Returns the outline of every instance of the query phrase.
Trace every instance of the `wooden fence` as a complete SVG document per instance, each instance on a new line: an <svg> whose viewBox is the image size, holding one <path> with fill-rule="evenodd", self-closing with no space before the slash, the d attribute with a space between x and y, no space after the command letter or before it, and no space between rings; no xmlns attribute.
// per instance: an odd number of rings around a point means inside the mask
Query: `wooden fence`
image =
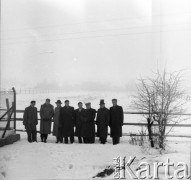
<svg viewBox="0 0 191 180"><path fill-rule="evenodd" d="M11 90L13 90L14 96L14 100L12 105L12 109L11 116L13 113L13 117L9 116L10 118L7 119L7 118L0 117L0 121L6 121L7 123L6 127L4 128L5 132L2 134L6 133L6 131L9 125L10 121L14 121L14 127L15 131L25 132L23 131L26 131L22 129L18 129L16 126L17 122L22 121L24 120L21 118L17 118L17 114L23 114L24 112L24 110L16 110L16 92L14 88ZM147 127L148 124L146 123L135 123L132 122L128 123L124 123L124 126L134 126ZM168 124L165 126L176 127L184 127L186 128L191 127L191 124ZM127 114L136 115L146 115L150 113L144 112L146 113L138 112L126 112L128 111L124 112L124 115L129 115ZM166 135L169 137L186 137L191 138L191 135ZM189 113L187 114L170 114L173 115L178 115L191 116L191 114ZM9 108L5 109L0 109L0 111L4 111L8 113ZM123 133L124 136L131 136L131 134L129 133ZM135 135L133 136L149 136L147 135L133 134ZM158 124L153 124L153 126L158 126ZM39 118L38 120L40 120ZM38 112L39 114L39 111Z"/></svg>
<svg viewBox="0 0 191 180"><path fill-rule="evenodd" d="M129 122L131 123L124 123L124 126L136 126L147 127L148 124L146 123L135 123ZM170 127L174 126L172 127L188 127L186 128L190 127L191 129L191 124L167 124L166 126ZM146 112L145 113L139 112L128 112L126 111L125 110L124 115L132 114L130 115L137 115L150 114ZM171 134L167 135L167 137L182 137L191 138L191 135L169 135ZM170 114L173 115L178 115L191 116L191 114L190 113L186 114L187 113L183 114ZM24 110L16 110L16 114L17 113L23 114L24 112ZM16 122L23 121L23 118L16 118ZM129 133L123 133L123 136L131 136L131 134ZM146 134L147 135L134 134L132 135L135 136L149 136ZM24 132L25 130L20 129L16 129L16 131ZM153 126L158 126L158 124L153 124ZM14 119L11 119L11 121L14 121ZM40 121L40 119L37 120ZM38 112L39 114L39 111Z"/></svg>
<svg viewBox="0 0 191 180"><path fill-rule="evenodd" d="M16 93L15 88L12 88L12 91L8 90L10 91L1 91L2 94L2 92L6 93L10 92L13 93L13 100L12 105L10 108L9 100L10 99L6 98L6 103L7 109L0 109L2 111L4 111L4 114L0 116L0 122L1 122L5 121L6 123L5 128L0 127L0 130L4 130L3 131L2 137L0 137L1 138L4 138L7 130L14 129L16 130ZM10 128L10 122L13 121L14 121L14 124L12 128ZM12 117L13 114L13 119Z"/></svg>

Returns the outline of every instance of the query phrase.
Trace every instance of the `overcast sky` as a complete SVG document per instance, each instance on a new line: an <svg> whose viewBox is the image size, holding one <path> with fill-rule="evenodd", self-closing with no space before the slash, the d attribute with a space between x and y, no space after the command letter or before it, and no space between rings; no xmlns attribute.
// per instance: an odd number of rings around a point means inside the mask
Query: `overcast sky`
<svg viewBox="0 0 191 180"><path fill-rule="evenodd" d="M186 86L191 87L191 54L191 0L1 0L1 87L9 87L13 86L17 88L34 87L47 87L47 83L57 86L68 86L72 85L85 86L92 86L96 87L105 85L109 87L113 86L124 87L128 85L133 86L135 80L141 76L148 76L158 68L162 70L165 67L169 72L184 69L187 79Z"/></svg>

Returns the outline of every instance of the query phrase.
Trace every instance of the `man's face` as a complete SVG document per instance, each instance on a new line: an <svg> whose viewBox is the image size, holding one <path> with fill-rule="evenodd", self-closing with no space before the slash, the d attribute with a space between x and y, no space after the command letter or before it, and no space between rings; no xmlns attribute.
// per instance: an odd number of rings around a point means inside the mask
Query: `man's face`
<svg viewBox="0 0 191 180"><path fill-rule="evenodd" d="M101 104L100 107L100 108L104 108L105 106L105 104Z"/></svg>
<svg viewBox="0 0 191 180"><path fill-rule="evenodd" d="M50 102L49 100L45 100L47 101L45 102L47 105L51 103Z"/></svg>
<svg viewBox="0 0 191 180"><path fill-rule="evenodd" d="M69 106L69 102L65 102L65 106Z"/></svg>
<svg viewBox="0 0 191 180"><path fill-rule="evenodd" d="M79 103L78 106L81 110L83 106L83 104L81 103Z"/></svg>
<svg viewBox="0 0 191 180"><path fill-rule="evenodd" d="M35 104L37 103L31 103L31 106L34 107L35 107Z"/></svg>
<svg viewBox="0 0 191 180"><path fill-rule="evenodd" d="M62 105L60 103L56 103L58 108L59 107Z"/></svg>
<svg viewBox="0 0 191 180"><path fill-rule="evenodd" d="M86 109L90 109L91 108L91 104L87 104L86 107Z"/></svg>
<svg viewBox="0 0 191 180"><path fill-rule="evenodd" d="M117 101L113 100L112 102L113 106L116 106L117 105Z"/></svg>

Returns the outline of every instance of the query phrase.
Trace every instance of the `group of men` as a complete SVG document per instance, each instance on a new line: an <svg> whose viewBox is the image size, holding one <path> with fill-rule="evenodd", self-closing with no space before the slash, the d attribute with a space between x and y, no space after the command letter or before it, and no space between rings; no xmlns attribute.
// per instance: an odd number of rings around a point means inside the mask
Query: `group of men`
<svg viewBox="0 0 191 180"><path fill-rule="evenodd" d="M69 100L65 100L65 104L62 108L62 103L59 99L56 103L56 108L54 109L53 105L50 104L50 99L46 99L45 104L41 105L40 112L40 126L41 142L46 143L48 136L51 132L51 125L53 119L53 136L56 136L57 140L56 143L63 143L67 144L70 138L70 143L74 143L74 136L78 137L78 143L94 143L96 135L99 139L101 144L105 144L107 141L108 131L108 127L110 127L110 135L112 138L114 145L119 144L122 134L123 118L124 120L123 112L123 108L117 105L117 99L112 99L113 106L108 110L105 106L104 100L100 100L100 107L98 110L96 116L96 110L92 108L90 102L85 103L86 108L83 108L83 103L81 102L78 103L78 107L75 111L73 107L69 105ZM38 123L37 110L35 106L36 102L32 100L30 106L25 109L23 119L23 123L25 127L28 137L28 142L37 142L37 138L36 127ZM96 129L95 125L97 125L97 133Z"/></svg>

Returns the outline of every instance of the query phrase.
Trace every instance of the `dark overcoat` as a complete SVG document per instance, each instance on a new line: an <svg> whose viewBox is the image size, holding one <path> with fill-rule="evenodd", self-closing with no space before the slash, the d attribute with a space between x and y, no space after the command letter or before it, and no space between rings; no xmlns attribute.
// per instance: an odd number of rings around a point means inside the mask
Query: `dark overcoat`
<svg viewBox="0 0 191 180"><path fill-rule="evenodd" d="M60 111L61 107L56 107L54 112L53 123L54 121L53 130L53 136L59 137L60 136L59 131L59 123Z"/></svg>
<svg viewBox="0 0 191 180"><path fill-rule="evenodd" d="M63 137L67 137L74 136L74 122L75 124L74 117L74 108L70 106L66 107L67 106L62 107L60 110L60 114L59 123L61 135Z"/></svg>
<svg viewBox="0 0 191 180"><path fill-rule="evenodd" d="M117 105L117 106L114 107L114 106L110 108L110 124L109 122L110 130L111 130L110 133L111 133L110 136L113 137L121 137L122 135L122 130L123 122L124 118L123 109L122 107Z"/></svg>
<svg viewBox="0 0 191 180"><path fill-rule="evenodd" d="M26 130L28 131L32 130L36 130L36 125L38 124L37 109L38 108L30 106L26 108L25 109L23 117L23 125L24 125Z"/></svg>
<svg viewBox="0 0 191 180"><path fill-rule="evenodd" d="M40 113L41 118L40 127L40 133L43 134L50 134L51 132L51 127L52 119L54 115L54 107L50 104L46 104L46 103L42 105L41 104Z"/></svg>
<svg viewBox="0 0 191 180"><path fill-rule="evenodd" d="M108 129L110 117L109 111L108 109L104 107L105 108L102 108L98 109L96 121L97 129L97 136L101 138L105 138L106 140L108 133Z"/></svg>
<svg viewBox="0 0 191 180"><path fill-rule="evenodd" d="M95 137L95 122L94 122L96 114L96 110L91 108L89 109L85 109L85 118L83 118L82 127L82 137L89 138Z"/></svg>
<svg viewBox="0 0 191 180"><path fill-rule="evenodd" d="M80 137L82 137L82 123L85 117L85 109L83 108L82 107L81 111L78 109L75 110L75 136Z"/></svg>

